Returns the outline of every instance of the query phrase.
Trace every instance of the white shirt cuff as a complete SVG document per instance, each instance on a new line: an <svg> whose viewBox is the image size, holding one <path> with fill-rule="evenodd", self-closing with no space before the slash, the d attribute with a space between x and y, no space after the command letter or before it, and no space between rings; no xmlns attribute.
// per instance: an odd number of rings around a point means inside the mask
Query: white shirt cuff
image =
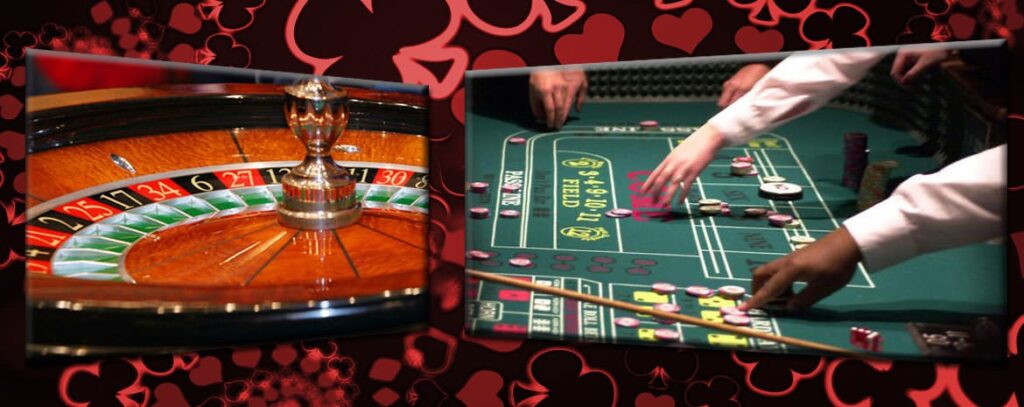
<svg viewBox="0 0 1024 407"><path fill-rule="evenodd" d="M868 271L873 273L906 260L917 255L919 251L914 242L914 226L899 208L899 198L894 196L873 206L843 222L844 226L853 238L860 250L864 265Z"/></svg>

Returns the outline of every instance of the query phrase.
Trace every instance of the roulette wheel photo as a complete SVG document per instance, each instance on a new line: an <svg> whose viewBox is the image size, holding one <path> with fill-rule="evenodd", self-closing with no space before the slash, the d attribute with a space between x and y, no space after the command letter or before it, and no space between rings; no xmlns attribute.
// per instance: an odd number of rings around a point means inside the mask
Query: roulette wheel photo
<svg viewBox="0 0 1024 407"><path fill-rule="evenodd" d="M75 356L188 349L303 338L330 337L414 329L426 322L427 214L427 110L424 87L350 81L358 86L335 86L326 78L277 77L279 84L244 83L245 70L207 70L193 75L206 83L160 83L29 95L26 266L27 349L30 355ZM33 53L36 61L127 65L115 59L84 59L52 53ZM168 64L182 71L197 69L184 65ZM41 78L39 82L59 83L61 78ZM108 70L128 77L132 70ZM149 71L165 64L144 64Z"/></svg>

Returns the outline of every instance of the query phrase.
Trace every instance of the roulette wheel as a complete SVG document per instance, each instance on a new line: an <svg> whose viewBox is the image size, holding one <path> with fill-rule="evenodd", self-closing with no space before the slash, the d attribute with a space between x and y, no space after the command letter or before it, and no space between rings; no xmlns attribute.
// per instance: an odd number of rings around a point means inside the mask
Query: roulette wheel
<svg viewBox="0 0 1024 407"><path fill-rule="evenodd" d="M371 333L411 328L424 323L427 256L427 113L424 94L330 86L316 79L289 86L250 84L171 85L62 93L29 97L28 220L26 235L28 350L33 355L83 355L187 349L231 344Z"/></svg>

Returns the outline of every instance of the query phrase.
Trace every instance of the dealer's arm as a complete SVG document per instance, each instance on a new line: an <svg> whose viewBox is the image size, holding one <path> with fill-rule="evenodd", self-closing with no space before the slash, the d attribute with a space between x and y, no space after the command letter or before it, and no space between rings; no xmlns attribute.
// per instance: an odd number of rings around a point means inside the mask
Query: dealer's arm
<svg viewBox="0 0 1024 407"><path fill-rule="evenodd" d="M678 199L683 200L693 182L721 148L742 144L762 133L821 107L845 89L861 80L874 64L886 56L885 52L874 50L860 50L851 52L835 53L795 54L782 61L769 71L751 90L713 117L678 146L659 164L643 186L642 193L659 195L661 204L669 203L677 191L681 192Z"/></svg>
<svg viewBox="0 0 1024 407"><path fill-rule="evenodd" d="M1006 156L1007 148L1005 144L960 160L933 174L914 176L903 182L889 198L845 221L842 227L813 244L754 270L752 284L754 296L740 308L747 309L760 307L784 291L796 281L806 281L808 285L787 302L787 308L794 310L808 307L845 286L854 274L857 262L862 260L869 272L875 272L919 255L1003 236L1005 232Z"/></svg>

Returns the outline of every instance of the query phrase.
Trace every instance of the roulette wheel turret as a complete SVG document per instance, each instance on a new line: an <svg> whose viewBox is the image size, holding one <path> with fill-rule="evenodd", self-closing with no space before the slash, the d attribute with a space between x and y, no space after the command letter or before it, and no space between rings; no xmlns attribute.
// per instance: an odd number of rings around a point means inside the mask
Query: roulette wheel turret
<svg viewBox="0 0 1024 407"><path fill-rule="evenodd" d="M290 87L244 84L173 85L64 93L29 97L28 216L26 239L28 350L33 355L84 355L184 350L233 344L364 334L408 329L425 324L427 248L426 99L422 93L336 88L314 79Z"/></svg>

